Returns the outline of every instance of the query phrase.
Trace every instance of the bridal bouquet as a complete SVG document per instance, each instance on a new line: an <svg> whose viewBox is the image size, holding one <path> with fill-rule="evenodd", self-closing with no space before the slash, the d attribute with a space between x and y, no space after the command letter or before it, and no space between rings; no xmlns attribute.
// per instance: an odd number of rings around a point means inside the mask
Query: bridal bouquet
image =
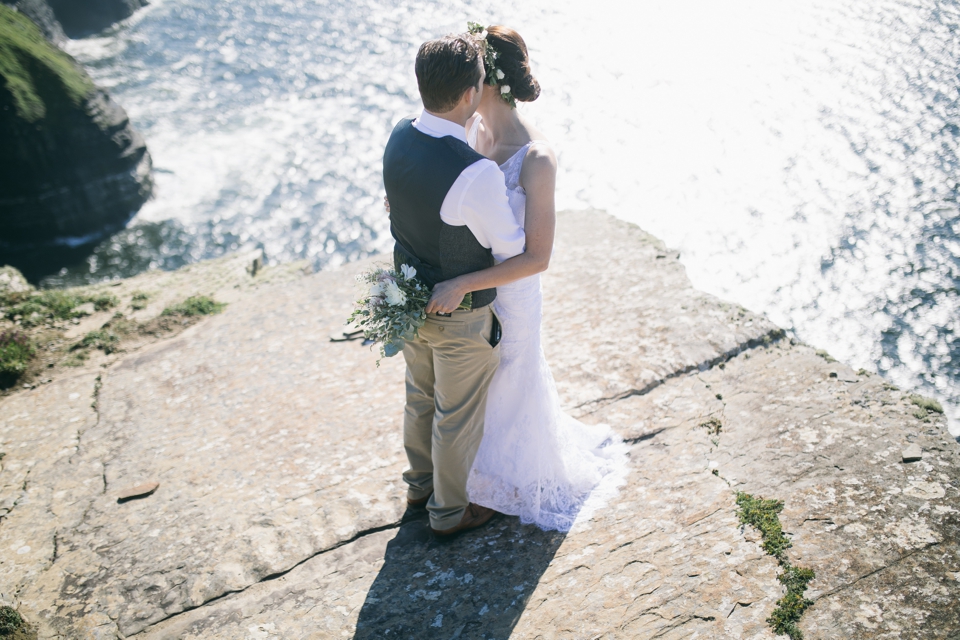
<svg viewBox="0 0 960 640"><path fill-rule="evenodd" d="M402 350L406 341L414 339L426 320L425 308L431 296L431 289L416 278L416 269L406 264L400 266L400 272L382 266L357 276L357 280L369 287L367 295L356 302L356 307L348 321L363 329L365 338L380 344L381 357L393 357ZM460 308L470 308L471 295L467 294Z"/></svg>

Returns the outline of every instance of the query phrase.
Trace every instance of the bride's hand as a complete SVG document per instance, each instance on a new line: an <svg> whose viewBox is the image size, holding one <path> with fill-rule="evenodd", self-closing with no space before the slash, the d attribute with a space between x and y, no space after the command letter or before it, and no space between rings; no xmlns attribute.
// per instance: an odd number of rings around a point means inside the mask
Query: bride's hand
<svg viewBox="0 0 960 640"><path fill-rule="evenodd" d="M457 283L457 279L447 280L434 286L432 296L426 307L426 313L450 313L458 308L467 292L462 289Z"/></svg>

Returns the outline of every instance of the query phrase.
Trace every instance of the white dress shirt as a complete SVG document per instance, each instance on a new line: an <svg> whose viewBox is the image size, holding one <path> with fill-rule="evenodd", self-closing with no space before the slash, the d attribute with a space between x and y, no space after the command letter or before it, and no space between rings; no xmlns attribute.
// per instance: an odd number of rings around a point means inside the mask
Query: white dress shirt
<svg viewBox="0 0 960 640"><path fill-rule="evenodd" d="M463 170L448 192L442 204L440 213L442 221L452 226L466 225L483 247L491 249L493 257L499 262L520 254L524 251L525 237L523 230L515 218L509 205L503 173L494 161L484 158ZM465 129L455 123L433 115L424 110L412 125L419 131L435 138L451 136L467 143Z"/></svg>

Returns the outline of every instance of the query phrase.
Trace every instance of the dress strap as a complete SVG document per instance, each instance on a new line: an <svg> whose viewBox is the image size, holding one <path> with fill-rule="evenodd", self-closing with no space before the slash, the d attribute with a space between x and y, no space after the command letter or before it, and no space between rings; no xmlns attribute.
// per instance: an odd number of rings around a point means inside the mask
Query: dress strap
<svg viewBox="0 0 960 640"><path fill-rule="evenodd" d="M506 183L508 188L515 189L519 187L520 176L524 159L532 146L537 143L548 143L544 140L531 140L522 147L509 159L500 166L504 174Z"/></svg>

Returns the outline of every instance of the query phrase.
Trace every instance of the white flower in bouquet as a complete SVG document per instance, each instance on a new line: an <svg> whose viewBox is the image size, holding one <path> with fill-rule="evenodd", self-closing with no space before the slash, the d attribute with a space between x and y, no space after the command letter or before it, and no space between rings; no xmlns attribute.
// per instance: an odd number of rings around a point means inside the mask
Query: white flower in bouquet
<svg viewBox="0 0 960 640"><path fill-rule="evenodd" d="M392 305L398 306L402 306L406 304L407 296L399 287L396 282L389 281L384 284L384 295L387 302Z"/></svg>
<svg viewBox="0 0 960 640"><path fill-rule="evenodd" d="M353 312L347 322L362 328L366 339L380 344L381 357L392 357L400 353L407 341L415 339L426 320L425 309L431 295L430 287L416 278L416 269L405 264L400 266L399 273L395 270L379 267L358 276L357 280L366 285L367 295L357 301ZM459 307L468 310L472 305L472 294L468 293Z"/></svg>
<svg viewBox="0 0 960 640"><path fill-rule="evenodd" d="M403 349L406 341L415 339L426 318L425 308L431 294L427 286L415 278L416 270L408 265L401 265L399 273L392 269L379 267L358 276L358 280L366 285L366 296L359 299L348 321L363 329L365 338L380 345L381 357L393 357Z"/></svg>

